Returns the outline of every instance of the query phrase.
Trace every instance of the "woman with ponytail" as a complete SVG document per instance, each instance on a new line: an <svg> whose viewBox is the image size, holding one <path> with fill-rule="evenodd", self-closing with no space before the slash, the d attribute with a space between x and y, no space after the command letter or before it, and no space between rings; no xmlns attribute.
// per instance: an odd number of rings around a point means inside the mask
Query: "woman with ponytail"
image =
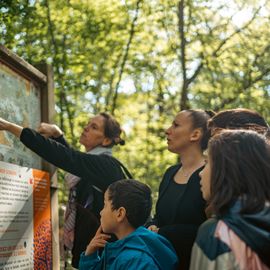
<svg viewBox="0 0 270 270"><path fill-rule="evenodd" d="M131 178L131 176L125 167L116 159L112 155L112 147L117 144L123 145L125 141L121 139L121 129L119 124L113 117L106 113L100 113L92 118L83 130L80 139L80 144L85 147L86 152L77 151L70 147L63 136L63 132L55 125L44 123L41 124L37 132L29 128L24 128L0 118L0 130L4 130L12 133L20 139L23 144L44 159L56 166L68 172L65 178L66 184L70 191L68 203L65 216L64 231L64 241L65 249L72 251L72 266L78 268L80 255L86 248L90 239L94 236L97 229L99 227L100 213L103 207L103 195L109 185L114 182L126 178Z"/></svg>
<svg viewBox="0 0 270 270"><path fill-rule="evenodd" d="M210 135L207 128L207 122L214 114L213 112L200 110L184 110L177 114L171 126L166 131L168 150L178 155L180 160L179 164L169 167L165 173L159 188L159 195L156 207L156 213L152 223L148 224L148 228L167 238L173 245L179 258L180 265L178 269L188 269L190 260L191 249L196 236L198 227L206 220L205 209L205 203L200 190L200 180L199 173L203 168L205 164L205 160L203 152L207 147L208 139Z"/></svg>

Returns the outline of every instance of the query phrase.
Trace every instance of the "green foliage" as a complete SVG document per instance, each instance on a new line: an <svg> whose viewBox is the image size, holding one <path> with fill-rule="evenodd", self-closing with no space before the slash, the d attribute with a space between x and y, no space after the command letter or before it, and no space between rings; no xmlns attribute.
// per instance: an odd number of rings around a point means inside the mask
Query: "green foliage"
<svg viewBox="0 0 270 270"><path fill-rule="evenodd" d="M53 65L54 73L57 122L65 132L68 139L74 147L80 148L78 140L83 127L91 115L105 110L114 113L126 131L126 146L115 148L115 154L129 169L134 177L152 186L154 199L157 198L158 187L163 174L167 167L177 162L177 157L167 151L164 131L170 124L178 109L189 107L221 110L226 108L245 107L256 110L270 121L270 62L269 29L270 15L270 2L266 0L148 0L98 0L94 1L80 0L24 0L18 1L0 0L0 42L32 64L46 62ZM61 224L63 215L63 206L67 199L67 190L63 180L64 174L59 171L59 195Z"/></svg>
<svg viewBox="0 0 270 270"><path fill-rule="evenodd" d="M126 47L129 39L132 23L138 6L138 18L134 26L134 34L129 50L119 88L118 104L115 113L130 130L127 135L127 139L131 146L125 147L130 154L125 157L120 155L136 172L137 177L150 183L161 176L164 166L157 163L168 164L172 161L164 153L166 146L161 139L161 131L172 119L177 110L181 95L182 75L184 71L181 65L181 48L178 0L155 0L144 2L115 0L111 1L69 1L27 1L1 1L1 42L33 64L43 61L53 64L55 73L56 108L58 113L58 120L71 142L78 147L75 137L79 136L83 124L91 114L104 110L110 111L113 97ZM217 109L239 107L249 107L257 110L269 118L269 65L270 49L268 40L269 32L269 3L260 1L194 1L188 0L183 2L185 50L186 72L191 79L188 91L189 106ZM201 64L198 74L192 80L192 75Z"/></svg>
<svg viewBox="0 0 270 270"><path fill-rule="evenodd" d="M77 140L84 124L90 115L105 110L112 111L113 99L117 97L115 115L126 129L126 146L116 149L116 156L127 165L137 179L147 183L153 188L155 197L164 169L177 161L175 156L167 151L164 130L169 125L183 100L185 90L187 99L182 105L186 106L219 110L226 108L245 107L256 110L261 113L270 121L270 101L269 97L270 63L269 29L270 1L218 0L205 1L199 0L151 0L147 1L135 0L104 0L90 1L84 0L54 1L50 0L9 1L1 1L0 42L32 64L46 61L54 66L55 93L56 99L57 121L73 145L79 147ZM66 200L66 191L60 193L62 201Z"/></svg>

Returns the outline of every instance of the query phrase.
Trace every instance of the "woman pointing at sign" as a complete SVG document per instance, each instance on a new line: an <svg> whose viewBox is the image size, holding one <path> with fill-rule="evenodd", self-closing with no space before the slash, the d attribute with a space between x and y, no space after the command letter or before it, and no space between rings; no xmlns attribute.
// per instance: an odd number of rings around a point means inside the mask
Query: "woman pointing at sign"
<svg viewBox="0 0 270 270"><path fill-rule="evenodd" d="M43 123L37 132L29 128L25 128L0 118L0 130L4 130L13 134L20 139L23 144L44 159L56 166L68 172L66 179L66 183L70 191L69 200L65 217L64 232L64 243L66 248L72 250L72 266L77 269L80 255L86 248L90 239L94 236L99 224L99 214L103 206L103 194L107 188L111 183L124 178L131 178L131 176L123 165L111 155L113 146L119 144L123 146L124 142L121 138L121 129L119 124L113 117L106 113L100 113L92 118L83 130L80 139L80 143L85 147L86 153L77 151L70 147L65 140L62 132L57 126Z"/></svg>

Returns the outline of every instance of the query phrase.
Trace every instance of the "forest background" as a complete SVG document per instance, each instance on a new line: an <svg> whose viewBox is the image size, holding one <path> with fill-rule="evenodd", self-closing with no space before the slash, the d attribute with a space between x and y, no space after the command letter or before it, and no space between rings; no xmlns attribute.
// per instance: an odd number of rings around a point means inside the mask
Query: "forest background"
<svg viewBox="0 0 270 270"><path fill-rule="evenodd" d="M65 133L70 143L79 148L78 139L83 127L91 115L104 111L114 114L121 123L126 133L126 145L116 149L115 154L129 169L135 178L149 184L153 189L155 199L162 175L167 167L177 162L176 156L166 151L165 128L169 126L178 111L188 108L211 109L217 111L230 108L243 107L254 109L261 113L269 122L270 118L270 1L266 0L75 0L0 0L0 42L5 46L32 64L43 62L53 65L54 73L56 108L57 115L55 121ZM60 211L67 199L67 192L60 178L59 187Z"/></svg>

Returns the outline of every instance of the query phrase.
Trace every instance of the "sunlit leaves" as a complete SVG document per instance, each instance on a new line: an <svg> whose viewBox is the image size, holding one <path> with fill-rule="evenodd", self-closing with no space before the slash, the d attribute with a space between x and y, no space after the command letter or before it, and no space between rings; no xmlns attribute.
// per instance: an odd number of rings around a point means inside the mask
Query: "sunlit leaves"
<svg viewBox="0 0 270 270"><path fill-rule="evenodd" d="M83 125L90 115L106 109L110 111L113 97L120 74L121 65L130 35L132 22L136 13L136 0L98 0L94 1L82 0L50 0L28 1L1 1L1 42L32 64L43 61L52 64L54 68L55 91L58 114L57 120L65 129L69 140L78 146L75 140L79 135ZM257 110L270 120L269 88L270 76L270 49L269 42L270 2L261 0L184 0L185 57L187 77L192 79L188 86L189 106L198 108L217 109L240 107L247 107ZM127 130L127 145L116 150L117 155L133 171L136 178L148 183L156 190L162 174L168 165L176 162L176 157L167 151L164 136L164 130L171 122L175 113L179 110L179 103L183 81L182 74L178 9L179 0L146 0L139 6L138 15L134 28L134 34L123 70L115 114ZM201 67L197 75L193 79L194 72ZM72 126L73 136L70 131Z"/></svg>

